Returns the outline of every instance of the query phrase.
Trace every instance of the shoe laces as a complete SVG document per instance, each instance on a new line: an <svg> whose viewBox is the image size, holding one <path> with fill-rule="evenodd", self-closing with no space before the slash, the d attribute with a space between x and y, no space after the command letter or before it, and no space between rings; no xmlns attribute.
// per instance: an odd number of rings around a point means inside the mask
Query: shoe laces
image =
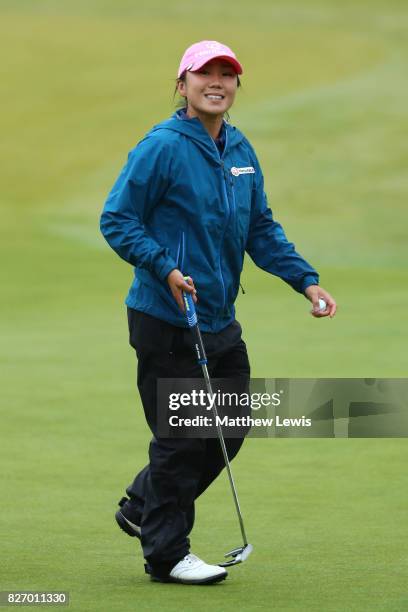
<svg viewBox="0 0 408 612"><path fill-rule="evenodd" d="M184 560L191 564L196 561L197 561L201 560L195 555L190 553L184 557Z"/></svg>

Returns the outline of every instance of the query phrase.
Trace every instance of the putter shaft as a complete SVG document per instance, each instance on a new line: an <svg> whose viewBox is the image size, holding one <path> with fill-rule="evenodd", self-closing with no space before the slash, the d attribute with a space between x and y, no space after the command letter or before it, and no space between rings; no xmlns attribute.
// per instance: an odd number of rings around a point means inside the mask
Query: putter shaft
<svg viewBox="0 0 408 612"><path fill-rule="evenodd" d="M189 293L183 292L183 296L186 318L194 339L194 345L197 356L197 362L201 365L207 390L211 398L214 396L207 366L207 358L198 323L197 315L192 297ZM214 401L212 408L215 419L217 430L217 434L221 447L230 484L236 509L244 545L242 551L246 548L249 554L252 550L252 546L248 544L237 493L231 469L222 429L218 419L218 412ZM188 277L183 278L188 282ZM230 552L235 553L235 549ZM240 557L239 553L235 556ZM226 556L230 556L229 552Z"/></svg>
<svg viewBox="0 0 408 612"><path fill-rule="evenodd" d="M223 434L221 426L218 421L218 413L215 401L212 408L212 410L215 418L218 436L223 454L227 472L230 483L233 496L238 517L243 541L245 547L248 544L246 535L241 511L234 481L231 469ZM201 363L206 386L210 397L213 397L213 392L206 363ZM198 329L198 333L201 335Z"/></svg>

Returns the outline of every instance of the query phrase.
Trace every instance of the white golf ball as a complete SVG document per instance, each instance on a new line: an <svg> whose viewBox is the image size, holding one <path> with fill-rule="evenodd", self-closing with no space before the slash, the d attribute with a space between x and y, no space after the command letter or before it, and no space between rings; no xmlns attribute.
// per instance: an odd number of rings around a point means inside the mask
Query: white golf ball
<svg viewBox="0 0 408 612"><path fill-rule="evenodd" d="M322 312L323 311L326 309L327 305L325 301L321 298L319 300L319 308Z"/></svg>

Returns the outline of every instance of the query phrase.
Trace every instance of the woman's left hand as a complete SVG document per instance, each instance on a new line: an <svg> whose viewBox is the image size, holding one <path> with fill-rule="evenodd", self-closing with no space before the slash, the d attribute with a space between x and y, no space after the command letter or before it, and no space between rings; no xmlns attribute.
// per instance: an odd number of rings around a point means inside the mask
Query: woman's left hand
<svg viewBox="0 0 408 612"><path fill-rule="evenodd" d="M306 288L305 293L306 297L312 302L313 307L311 311L312 316L319 318L330 316L330 319L334 317L337 309L337 305L334 299L328 292L318 285L311 285ZM326 307L324 310L320 310L319 299L323 299L326 303Z"/></svg>

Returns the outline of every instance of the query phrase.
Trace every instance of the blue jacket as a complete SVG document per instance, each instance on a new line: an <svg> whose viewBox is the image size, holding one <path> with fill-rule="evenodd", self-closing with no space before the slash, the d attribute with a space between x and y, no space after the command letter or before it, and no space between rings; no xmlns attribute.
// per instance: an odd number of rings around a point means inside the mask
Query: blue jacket
<svg viewBox="0 0 408 612"><path fill-rule="evenodd" d="M249 254L257 266L281 278L297 291L303 293L307 286L318 283L318 274L295 250L294 245L288 241L282 228L273 218L265 197L263 176L253 148L241 132L230 124L225 124L225 147L221 156L213 140L197 118L182 120L179 110L169 119L154 127L129 154L127 162L108 196L101 218L101 230L106 240L119 256L134 266L135 277L126 300L127 305L178 326L186 327L186 322L171 293L166 280L168 274L176 268L193 278L198 294L197 313L202 331L218 332L235 318L234 302L237 296L245 251Z"/></svg>

